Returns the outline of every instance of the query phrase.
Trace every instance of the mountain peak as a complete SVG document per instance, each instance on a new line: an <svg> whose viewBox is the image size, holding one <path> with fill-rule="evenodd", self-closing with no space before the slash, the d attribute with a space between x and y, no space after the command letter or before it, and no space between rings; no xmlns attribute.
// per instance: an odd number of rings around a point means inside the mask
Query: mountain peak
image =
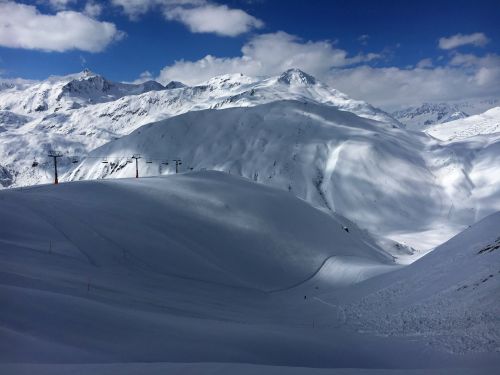
<svg viewBox="0 0 500 375"><path fill-rule="evenodd" d="M297 68L292 68L282 73L278 79L278 82L289 85L312 85L316 84L316 79L312 76L308 74Z"/></svg>
<svg viewBox="0 0 500 375"><path fill-rule="evenodd" d="M182 88L186 87L186 85L179 81L171 81L164 87L167 89L171 89Z"/></svg>
<svg viewBox="0 0 500 375"><path fill-rule="evenodd" d="M254 77L247 76L242 73L231 73L229 74L225 74L213 77L204 83L204 85L216 87L224 87L228 88L252 83L256 81Z"/></svg>
<svg viewBox="0 0 500 375"><path fill-rule="evenodd" d="M95 76L99 75L95 73L90 70L91 69L85 68L81 73L80 71L79 77L82 78L87 78Z"/></svg>

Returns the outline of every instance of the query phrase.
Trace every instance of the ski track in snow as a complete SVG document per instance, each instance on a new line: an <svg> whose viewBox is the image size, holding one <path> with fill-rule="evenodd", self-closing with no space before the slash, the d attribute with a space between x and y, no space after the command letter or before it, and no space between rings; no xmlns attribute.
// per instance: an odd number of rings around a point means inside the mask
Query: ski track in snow
<svg viewBox="0 0 500 375"><path fill-rule="evenodd" d="M7 302L0 311L1 330L8 341L0 341L0 369L2 373L85 371L94 366L97 373L134 371L134 362L150 362L144 373L176 367L169 362L219 362L223 371L257 373L289 372L348 373L362 366L368 373L408 371L433 373L436 367L464 368L484 374L500 364L498 352L497 298L500 278L496 245L500 216L496 213L410 266L397 266L368 235L350 223L348 233L339 224L348 220L316 210L290 194L223 173L205 172L136 180L111 180L44 186L0 192L1 225L0 230L0 296ZM99 268L87 263L74 248L92 253ZM180 373L210 369L210 365L185 364ZM40 245L52 239L52 249L41 252ZM166 245L165 238L176 233L178 241ZM178 251L191 238L191 251ZM58 229L73 226L69 238ZM29 361L40 365L4 364ZM122 222L128 223L128 232L119 230ZM301 244L290 251L291 243ZM152 267L141 266L143 259ZM97 208L98 215L87 214ZM117 364L90 365L96 362Z"/></svg>
<svg viewBox="0 0 500 375"><path fill-rule="evenodd" d="M227 117L227 107L251 112L242 125L234 123L224 135L212 126L226 121L217 117L212 125L201 118L183 122L183 131L173 135L166 132L156 139L157 147L147 147L139 135L148 129L148 125L133 133L125 147L113 149L114 154L128 157L136 151L159 159L181 157L186 168L223 170L286 190L314 205L336 211L379 236L389 250L404 263L412 261L480 219L500 209L500 199L494 188L497 182L482 165L489 157L492 170L500 167L498 159L492 158L499 143L492 135L498 125L498 110L493 109L483 114L427 127L426 132L446 141L439 142L420 133L408 132L390 115L361 101L354 100L297 69L292 69L279 76L261 79L235 74L216 77L197 87L188 87L176 82L164 87L153 81L135 86L112 82L89 71L64 77L53 77L46 81L14 85L0 92L0 118L5 129L0 135L0 185L21 186L51 181L53 168L46 160L46 151L55 147L67 152L59 164L61 175L69 171L63 179L129 177L133 172L123 158L117 158L114 169L100 162L115 139L125 136L144 125L195 110L211 109ZM456 112L453 106L426 104L415 110L418 115L436 114L442 119L452 117L441 114ZM270 104L296 100L305 105L294 110L284 106L281 113L266 114ZM274 140L261 123L287 123L289 128L280 126L282 135ZM108 145L95 151L82 165L72 165L69 156L85 154L111 141ZM152 165L141 166L141 175L159 175L158 160ZM314 107L340 109L335 117L319 112ZM401 246L420 250L410 255L397 249ZM404 201L392 203L390 196L408 195ZM473 103L462 103L465 112L473 113ZM479 134L491 143L468 139ZM160 174L173 173L172 166L167 166ZM39 167L31 168L34 157L40 162ZM412 116L411 111L402 111L398 116ZM490 100L476 108L496 104ZM262 152L259 157L253 156L252 150ZM407 177L399 172L404 169L410 171ZM360 120L365 120L365 126L359 126ZM331 132L325 132L325 127L332 127ZM300 113L301 121L293 120ZM191 142L186 137L199 139ZM354 113L358 118L342 111Z"/></svg>
<svg viewBox="0 0 500 375"><path fill-rule="evenodd" d="M256 79L237 74L216 77L195 88L172 82L166 88L153 81L138 85L114 83L90 72L7 88L0 92L0 186L12 187L50 182L53 167L45 161L48 149L59 148L66 151L59 164L61 181L110 179L0 191L0 374L47 373L239 373L344 374L355 373L497 373L500 366L500 302L500 231L500 107L472 116L446 105L427 105L393 114L410 125L407 130L389 114L323 85L305 73L292 69L276 77ZM245 178L209 171L174 175L174 166L158 166L159 159L182 158L181 171L217 170ZM127 179L135 170L126 162L132 153L141 153L140 180ZM73 165L71 155L89 155ZM143 162L148 158L157 158L151 165ZM35 157L40 167L30 167Z"/></svg>

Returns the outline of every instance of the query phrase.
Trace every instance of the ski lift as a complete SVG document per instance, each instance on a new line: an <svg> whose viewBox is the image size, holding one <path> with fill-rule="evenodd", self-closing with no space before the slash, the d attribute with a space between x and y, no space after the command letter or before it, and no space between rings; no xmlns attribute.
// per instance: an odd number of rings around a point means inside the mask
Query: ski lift
<svg viewBox="0 0 500 375"><path fill-rule="evenodd" d="M78 163L78 159L75 155L73 158L72 156L71 163L75 164Z"/></svg>
<svg viewBox="0 0 500 375"><path fill-rule="evenodd" d="M148 164L152 164L152 159L148 158L147 160L146 158L146 163Z"/></svg>
<svg viewBox="0 0 500 375"><path fill-rule="evenodd" d="M37 167L39 164L36 159L35 157L32 163L32 167Z"/></svg>
<svg viewBox="0 0 500 375"><path fill-rule="evenodd" d="M131 158L127 158L126 163L132 163L132 159Z"/></svg>
<svg viewBox="0 0 500 375"><path fill-rule="evenodd" d="M102 161L102 163L107 164L108 162L107 158L105 156Z"/></svg>
<svg viewBox="0 0 500 375"><path fill-rule="evenodd" d="M166 165L168 165L169 164L167 160L165 160L161 162L161 164Z"/></svg>

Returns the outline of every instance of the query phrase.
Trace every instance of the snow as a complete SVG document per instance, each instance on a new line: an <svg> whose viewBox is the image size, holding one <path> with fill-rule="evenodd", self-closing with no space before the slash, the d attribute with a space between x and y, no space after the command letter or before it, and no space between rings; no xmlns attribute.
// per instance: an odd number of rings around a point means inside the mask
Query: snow
<svg viewBox="0 0 500 375"><path fill-rule="evenodd" d="M424 103L417 107L411 107L392 112L392 116L400 121L405 125L407 129L422 131L430 126L447 123L451 121L463 119L473 115L479 114L483 112L499 105L499 99L493 98L467 102L447 103Z"/></svg>
<svg viewBox="0 0 500 375"><path fill-rule="evenodd" d="M215 77L198 86L188 87L177 81L164 87L152 81L137 85L112 82L90 71L63 77L52 77L46 81L8 83L0 93L0 177L2 187L24 186L51 182L54 168L47 156L50 149L61 150L65 156L59 160L59 173L69 179L133 176L133 166L122 163L134 153L139 152L157 159L181 157L186 168L223 170L289 191L318 207L342 214L380 237L377 242L390 244L384 247L405 263L417 258L473 223L499 209L498 180L494 171L500 167L496 155L498 137L494 135L498 113L493 110L479 118L488 118L487 123L452 122L429 128L430 135L402 130L399 122L386 113L364 102L353 99L297 69L291 69L275 77L248 77L241 74L231 74ZM146 131L142 126L178 116L175 134L151 134L151 148L141 143L145 141L139 132ZM459 109L470 113L495 101L480 103L462 103L445 114L448 119ZM195 122L182 125L185 113L208 109L222 113L208 116L210 124L200 115L192 115ZM141 168L145 175L159 175L159 159L152 164ZM230 108L239 109L232 125L222 118ZM103 156L118 156L114 169L101 163ZM92 151L82 168L74 169L73 156L80 160ZM172 165L162 170L162 174L172 173ZM451 143L448 132L458 141ZM130 134L123 142L113 142ZM271 115L266 115L267 108L273 108ZM225 123L220 130L217 123ZM34 160L40 165L32 167Z"/></svg>
<svg viewBox="0 0 500 375"><path fill-rule="evenodd" d="M451 141L460 140L478 135L500 133L500 107L495 107L483 113L465 118L449 122L444 125L434 126L427 128L426 132L434 137L435 137L444 141Z"/></svg>
<svg viewBox="0 0 500 375"><path fill-rule="evenodd" d="M343 215L370 232L402 243L421 251L415 256L420 256L448 239L469 225L500 209L496 168L500 169L497 140L487 147L481 142L467 143L466 147L443 144L421 133L410 132L357 116L331 106L293 101L279 101L252 107L192 112L142 127L131 134L98 148L63 178L70 180L133 177L135 165L126 163L127 157L139 152L143 157L140 163L140 174L146 176L164 174L174 173L174 165L162 166L160 162L167 159L181 158L184 164L181 168L199 170L208 169L221 170L288 191L318 207ZM102 156L107 156L113 164L102 164ZM144 163L149 158L156 159L152 164Z"/></svg>
<svg viewBox="0 0 500 375"><path fill-rule="evenodd" d="M469 114L461 110L459 105L451 105L447 103L424 103L418 107L413 107L393 112L392 115L404 124L405 124L406 128L412 130L421 130L428 126L435 124L440 124L457 119L468 117Z"/></svg>
<svg viewBox="0 0 500 375"><path fill-rule="evenodd" d="M397 271L346 289L336 296L321 295L322 299L334 304L337 297L345 302L346 298L356 300L343 306L343 310L348 324L352 324L360 330L391 336L425 337L431 346L455 352L481 351L500 352L500 303L497 297L500 292L500 212L489 216L461 233L411 265Z"/></svg>
<svg viewBox="0 0 500 375"><path fill-rule="evenodd" d="M4 143L3 137L22 137L27 134L36 143L43 143L48 133L52 138L51 149L64 149L68 143L80 143L77 147L85 153L112 140L128 134L142 125L194 110L211 108L248 107L285 99L290 99L323 104L354 112L363 117L380 120L391 126L400 126L398 122L386 113L361 101L354 100L342 93L310 78L303 82L299 80L291 85L283 81L285 77L305 76L305 73L292 69L281 76L256 79L239 74L217 76L198 86L187 87L179 82L172 82L166 87L152 81L137 85L116 83L89 71L63 77L53 77L44 81L0 91L0 110L9 111L15 115L31 117L31 121L0 133L0 144ZM28 150L32 155L24 159L15 154L15 149L3 146L0 150L1 163L16 176L12 186L22 186L49 182L44 173L34 175L26 169L34 157L44 158L48 150L37 146Z"/></svg>
<svg viewBox="0 0 500 375"><path fill-rule="evenodd" d="M116 364L18 364L0 365L0 371L5 375L30 375L35 373L39 375L65 375L70 373L77 375L94 374L111 375L146 374L150 375L181 374L189 375L198 374L225 374L258 375L262 374L271 375L289 374L294 375L350 375L354 374L385 375L449 375L476 375L493 374L498 368L487 368L475 369L471 368L407 369L394 369L390 368L382 369L352 368L321 368L278 366L270 366L249 364L215 363L138 363Z"/></svg>
<svg viewBox="0 0 500 375"><path fill-rule="evenodd" d="M499 369L498 340L498 277L499 251L496 247L500 214L492 215L408 267L398 266L367 234L343 217L318 210L287 192L219 172L198 172L150 178L85 181L0 191L0 296L3 302L0 317L0 372L5 373L100 373L107 374L146 373L334 373L488 373ZM435 328L444 322L453 335ZM394 320L394 325L387 324L386 313ZM409 314L410 326L402 321Z"/></svg>

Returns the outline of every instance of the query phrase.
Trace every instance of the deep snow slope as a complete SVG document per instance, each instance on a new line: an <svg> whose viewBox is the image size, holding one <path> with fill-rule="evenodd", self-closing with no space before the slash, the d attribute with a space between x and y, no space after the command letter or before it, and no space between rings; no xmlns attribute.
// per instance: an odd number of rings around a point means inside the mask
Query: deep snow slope
<svg viewBox="0 0 500 375"><path fill-rule="evenodd" d="M0 362L46 362L186 360L200 361L232 358L237 361L264 362L283 361L293 353L304 351L304 356L289 361L310 362L321 341L293 330L279 329L266 333L266 325L301 320L300 316L287 318L280 299L273 291L286 290L313 277L329 258L349 259L352 264L369 262L369 275L395 269L391 258L353 225L341 217L328 215L287 193L219 172L202 172L157 178L97 181L33 187L0 192L0 292L2 303L0 311ZM320 357L327 358L323 347ZM342 227L348 223L349 233ZM304 299L294 296L299 303Z"/></svg>
<svg viewBox="0 0 500 375"><path fill-rule="evenodd" d="M44 168L34 171L29 169L34 156L45 161L47 152L50 148L65 151L78 149L85 153L109 141L130 133L142 125L194 110L211 108L246 107L287 99L319 103L353 112L363 117L380 120L387 126L400 126L398 122L388 114L364 102L351 99L344 94L317 81L312 77L297 69L292 69L279 76L257 79L237 74L215 77L203 84L193 87L187 87L178 82L172 82L164 87L155 82L148 82L138 85L125 84L108 81L104 77L88 72L64 77L54 78L34 84L18 88L14 86L0 92L0 110L9 111L9 118L29 118L29 121L8 127L4 126L0 116L0 162L14 177L12 186L24 186L48 181ZM18 155L18 145L10 139L26 138L25 144L32 142L39 146L25 149L25 155ZM68 150L68 143L73 146ZM62 169L68 168L63 164Z"/></svg>
<svg viewBox="0 0 500 375"><path fill-rule="evenodd" d="M500 211L487 217L459 234L409 266L390 274L383 275L342 291L335 296L345 304L342 308L347 324L355 326L360 330L392 336L423 337L433 346L460 353L486 351L500 353ZM325 295L317 297L326 302L335 304L335 297Z"/></svg>
<svg viewBox="0 0 500 375"><path fill-rule="evenodd" d="M141 153L140 175L153 175L174 173L173 162L168 167L159 163L166 159L182 158L182 170L216 169L243 176L258 182L281 188L318 206L340 213L370 231L408 244L418 249L428 249L443 242L466 226L492 212L500 203L492 179L483 179L483 172L465 174L461 172L467 166L472 170L482 154L478 152L483 146L479 144L468 153L444 147L426 135L393 128L329 106L293 101L282 101L254 107L194 112L142 127L131 134L97 149L65 178L72 180L114 177L132 177L135 173L134 164L127 163L127 158L136 153ZM470 192L483 186L483 193L479 198L489 201L490 207L476 208L476 196ZM104 165L102 156L109 156L110 163ZM468 199L457 200L457 191ZM145 163L149 158L155 159L152 164Z"/></svg>
<svg viewBox="0 0 500 375"><path fill-rule="evenodd" d="M443 184L452 201L449 210L449 217L458 215L471 224L492 213L500 210L500 176L498 172L500 168L500 108L496 107L481 114L464 119L430 127L426 132L435 137L442 140L440 148L433 151L434 157L428 161L436 176Z"/></svg>
<svg viewBox="0 0 500 375"><path fill-rule="evenodd" d="M495 107L483 113L443 124L429 127L425 130L427 133L435 137L444 141L449 141L460 140L478 135L500 133L500 107Z"/></svg>
<svg viewBox="0 0 500 375"><path fill-rule="evenodd" d="M392 262L391 257L375 246L365 244L366 238L358 231L346 232L342 225L351 225L347 220L325 214L289 194L219 172L201 172L197 174L178 175L167 178L116 180L42 187L6 193L2 197L2 224L0 237L3 242L44 252L48 250L47 241L52 239L52 251L54 255L66 257L100 268L121 268L131 260L141 269L214 283L266 290L285 288L311 276L329 256L356 256L382 262Z"/></svg>
<svg viewBox="0 0 500 375"><path fill-rule="evenodd" d="M352 373L360 370L386 374L390 370L423 369L414 373L442 373L442 368L467 367L484 374L500 362L488 345L459 356L442 348L425 346L432 332L419 337L408 337L398 331L392 338L361 332L344 313L360 293L352 292L352 285L368 285L371 277L399 269L371 240L345 219L319 211L288 193L218 172L202 172L154 178L90 181L0 191L0 212L0 369L2 373L117 373L207 373ZM495 254L489 248L481 253L493 264ZM406 288L407 293L418 300L418 289ZM480 294L483 303L494 288ZM449 262L437 270L447 275ZM461 279L475 276L462 269ZM489 239L489 228L482 227L481 231ZM437 273L428 262L431 278ZM336 289L337 300L327 300ZM338 299L342 290L347 292L344 300ZM405 281L399 278L392 284L399 285ZM423 279L428 266L420 270ZM160 362L186 362L178 365ZM479 270L472 264L471 272Z"/></svg>

